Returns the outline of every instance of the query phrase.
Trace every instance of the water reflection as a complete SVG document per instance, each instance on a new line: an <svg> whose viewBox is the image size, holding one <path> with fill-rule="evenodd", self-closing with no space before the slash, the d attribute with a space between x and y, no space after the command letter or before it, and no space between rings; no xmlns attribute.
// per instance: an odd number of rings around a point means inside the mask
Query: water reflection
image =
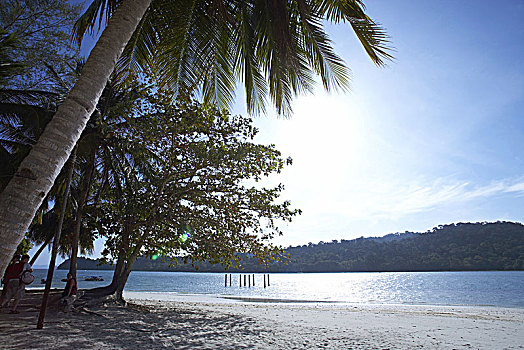
<svg viewBox="0 0 524 350"><path fill-rule="evenodd" d="M189 273L133 271L130 276L126 290L148 292L223 295L280 299L330 301L361 303L439 304L450 305L488 305L514 307L524 307L524 271L502 272L430 272L408 273L331 273L291 274L270 274L272 286L263 289L263 274L255 274L256 283L254 288L240 287L238 274L233 274L232 285L224 287L224 273ZM78 271L79 288L91 288L108 284L111 280L112 271ZM66 276L66 270L57 270L53 282L53 288L63 288L66 283L59 281ZM41 278L45 278L46 270L35 270L35 282L31 287L44 288L38 284ZM88 282L83 279L90 275L98 275L104 278L104 282Z"/></svg>

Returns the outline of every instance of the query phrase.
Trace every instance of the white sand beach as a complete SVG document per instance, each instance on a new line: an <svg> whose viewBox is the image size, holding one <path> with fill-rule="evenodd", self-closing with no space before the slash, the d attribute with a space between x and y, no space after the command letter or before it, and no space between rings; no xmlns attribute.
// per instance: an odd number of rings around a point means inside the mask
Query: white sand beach
<svg viewBox="0 0 524 350"><path fill-rule="evenodd" d="M418 349L524 349L524 309L484 307L381 305L363 304L309 303L277 302L251 302L207 296L178 295L162 298L153 293L126 293L130 304L126 307L110 305L64 314L50 309L44 330L36 330L35 326L38 313L31 298L21 305L20 314L11 316L3 309L0 318L0 342L2 349L164 349Z"/></svg>

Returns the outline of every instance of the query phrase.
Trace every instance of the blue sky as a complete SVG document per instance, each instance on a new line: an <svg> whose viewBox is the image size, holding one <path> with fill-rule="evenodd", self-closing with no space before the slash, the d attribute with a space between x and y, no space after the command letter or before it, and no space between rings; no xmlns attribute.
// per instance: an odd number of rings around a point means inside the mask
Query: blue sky
<svg viewBox="0 0 524 350"><path fill-rule="evenodd" d="M304 211L304 215L285 227L285 236L277 240L284 246L337 239L348 239L364 236L378 236L393 232L424 231L440 224L455 222L508 220L522 222L524 198L523 138L524 130L524 1L518 1L471 1L366 1L370 16L384 25L391 37L396 59L385 69L376 68L364 54L355 37L346 26L328 26L337 50L351 68L353 76L351 93L345 94L326 94L319 88L313 96L298 97L294 105L295 114L290 121L270 117L256 119L260 130L259 142L274 143L286 154L294 157L294 165L276 180L286 184L285 197ZM237 112L242 113L241 103L237 103Z"/></svg>
<svg viewBox="0 0 524 350"><path fill-rule="evenodd" d="M260 131L257 142L273 143L287 156L293 157L295 163L281 174L270 179L267 184L285 183L286 189L283 197L304 211L303 215L283 227L285 234L274 242L285 246L368 236L380 236L392 232L425 231L440 224L456 222L509 220L523 222L524 192L524 23L524 1L506 0L496 2L475 0L375 0L366 2L368 14L388 30L396 59L385 68L376 68L367 57L350 29L345 25L327 26L336 49L352 70L351 92L326 94L319 85L314 95L298 97L294 103L294 116L290 119L280 119L272 113L255 119ZM246 114L240 93L232 113ZM36 264L47 261L44 255Z"/></svg>

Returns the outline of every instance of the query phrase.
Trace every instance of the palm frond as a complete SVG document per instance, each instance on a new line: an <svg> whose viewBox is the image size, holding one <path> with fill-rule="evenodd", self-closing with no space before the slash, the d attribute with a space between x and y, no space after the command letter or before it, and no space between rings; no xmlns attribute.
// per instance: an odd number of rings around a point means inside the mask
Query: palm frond
<svg viewBox="0 0 524 350"><path fill-rule="evenodd" d="M152 76L175 97L182 89L199 90L205 102L217 103L221 107L229 107L234 102L236 82L243 82L248 110L252 114L265 113L266 96L270 98L279 114L291 115L291 100L298 94L312 91L315 84L315 74L319 76L325 89L349 89L350 71L342 59L335 52L331 41L323 27L323 20L349 23L369 56L376 65L383 66L387 60L394 59L390 53L389 38L382 27L367 16L362 0L182 0L172 1L154 0L133 35L116 67L114 82L118 84L129 82L130 78ZM94 0L75 26L75 37L79 42L86 33L91 33L108 19L118 6L121 0Z"/></svg>
<svg viewBox="0 0 524 350"><path fill-rule="evenodd" d="M141 73L147 72L151 66L151 58L155 56L156 49L158 45L158 36L155 30L154 22L155 16L155 9L150 7L146 12L125 48L121 56L117 62L113 76L113 81L118 84L124 84Z"/></svg>
<svg viewBox="0 0 524 350"><path fill-rule="evenodd" d="M12 76L16 74L24 67L23 63L15 61L17 60L9 54L10 49L14 48L19 44L19 40L14 34L10 33L4 29L0 27L0 79Z"/></svg>
<svg viewBox="0 0 524 350"><path fill-rule="evenodd" d="M202 65L197 65L203 62L203 57L198 50L197 33L196 28L202 28L209 24L209 21L205 19L204 13L200 11L201 1L197 0L181 0L176 3L171 3L163 8L159 18L164 18L164 20L160 20L160 27L165 29L163 32L158 32L161 36L160 40L161 44L158 49L158 54L154 62L154 74L159 78L161 86L165 86L176 95L184 87L194 89L197 85L199 78L203 76L202 69ZM212 30L209 26L207 29ZM165 19L169 19L167 23Z"/></svg>
<svg viewBox="0 0 524 350"><path fill-rule="evenodd" d="M351 26L368 55L377 66L384 66L386 61L393 59L393 56L388 52L391 51L389 36L386 33L385 29L375 22L364 13L365 7L361 0L315 0L315 5L321 15L325 16L327 20L335 23L344 22L348 22Z"/></svg>
<svg viewBox="0 0 524 350"><path fill-rule="evenodd" d="M0 89L0 103L7 103L24 104L51 109L55 104L60 95L56 93L46 91L34 90L27 90L5 89Z"/></svg>
<svg viewBox="0 0 524 350"><path fill-rule="evenodd" d="M266 97L268 93L268 85L261 71L261 66L256 53L256 44L257 40L255 36L256 29L254 26L252 13L253 7L243 2L237 12L236 22L240 24L236 27L233 27L232 34L233 41L235 45L232 49L236 52L235 63L236 68L235 74L244 84L246 95L246 103L248 110L251 114L265 113Z"/></svg>
<svg viewBox="0 0 524 350"><path fill-rule="evenodd" d="M100 30L104 22L107 22L118 6L121 0L93 0L91 4L76 22L73 28L72 38L77 44L79 48L85 35L87 34L91 35L96 34L95 30Z"/></svg>

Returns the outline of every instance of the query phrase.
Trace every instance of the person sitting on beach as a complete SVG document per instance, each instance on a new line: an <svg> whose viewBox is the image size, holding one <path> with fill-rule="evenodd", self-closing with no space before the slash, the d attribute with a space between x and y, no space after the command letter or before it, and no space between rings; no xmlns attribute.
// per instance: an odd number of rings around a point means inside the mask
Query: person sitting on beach
<svg viewBox="0 0 524 350"><path fill-rule="evenodd" d="M13 264L12 270L7 283L7 287L6 294L1 300L0 308L3 308L13 297L14 299L10 313L19 313L16 309L18 304L25 294L25 284L20 281L20 277L23 272L27 271L32 272L33 270L29 263L29 255L23 255L20 262Z"/></svg>
<svg viewBox="0 0 524 350"><path fill-rule="evenodd" d="M77 282L76 280L71 273L67 273L67 282L64 290L62 293L62 298L68 297L71 296L76 295L77 289Z"/></svg>

